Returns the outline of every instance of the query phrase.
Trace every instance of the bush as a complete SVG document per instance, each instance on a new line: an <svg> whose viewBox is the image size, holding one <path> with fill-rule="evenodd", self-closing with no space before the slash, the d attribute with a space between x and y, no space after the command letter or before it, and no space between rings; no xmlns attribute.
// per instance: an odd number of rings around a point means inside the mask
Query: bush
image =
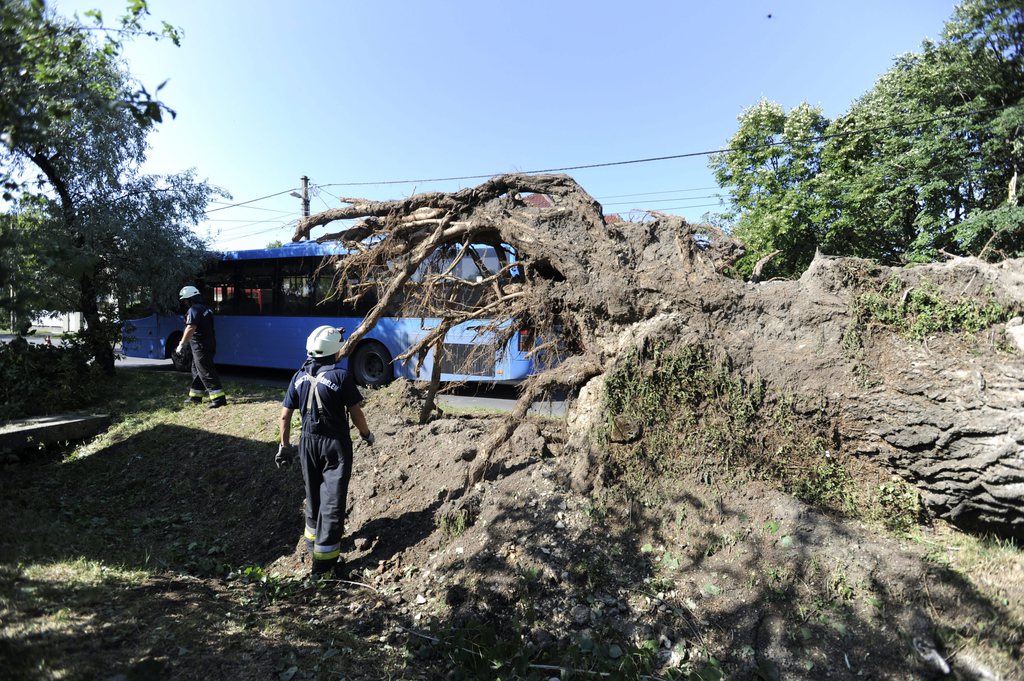
<svg viewBox="0 0 1024 681"><path fill-rule="evenodd" d="M89 363L90 355L77 337L66 338L60 346L32 345L23 337L19 337L0 346L0 418L8 419L49 414L83 407L95 398L97 383Z"/></svg>

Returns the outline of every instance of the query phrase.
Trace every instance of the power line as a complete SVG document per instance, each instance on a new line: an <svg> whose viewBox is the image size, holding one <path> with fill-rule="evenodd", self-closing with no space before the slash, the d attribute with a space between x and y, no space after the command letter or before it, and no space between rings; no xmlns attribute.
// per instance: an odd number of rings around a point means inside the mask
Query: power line
<svg viewBox="0 0 1024 681"><path fill-rule="evenodd" d="M887 125L790 140L782 140L750 145L627 160L522 171L515 174L529 175L630 165L705 156L727 152L746 151L789 144L810 144L848 136L904 128L934 122L967 117L967 116L1000 111L1010 107L1011 105L1002 106L943 115ZM329 187L382 186L405 184L417 184L452 181L487 179L504 173L496 173L417 179L332 183L317 185L322 189ZM297 189L290 189L254 199L224 206L206 211L208 213L246 205L291 192ZM700 191L698 189L678 191Z"/></svg>
<svg viewBox="0 0 1024 681"><path fill-rule="evenodd" d="M296 212L294 211L284 210L267 208L265 207L249 206L248 210L252 210L268 212L273 212L281 214L290 214ZM235 207L237 205L219 201L214 201L210 203L223 206L225 208Z"/></svg>
<svg viewBox="0 0 1024 681"><path fill-rule="evenodd" d="M292 191L297 191L297 189L293 188L265 196L250 200L232 204L226 205L222 207L212 209L206 211L207 214L231 208L242 206L278 196L288 193Z"/></svg>
<svg viewBox="0 0 1024 681"><path fill-rule="evenodd" d="M938 116L901 123L823 135L807 138L734 147L628 160L523 171L515 174L529 175L629 165L687 158L737 151L746 151L762 148L767 148L784 144L814 143L852 135L903 128L926 123L965 117L971 115L992 112L1007 109L1010 105L986 109L974 110L968 112ZM323 187L354 186L378 186L404 184L414 184L449 181L487 179L504 173L485 174L432 178L370 182L331 183L319 186Z"/></svg>
<svg viewBox="0 0 1024 681"><path fill-rule="evenodd" d="M298 221L294 220L291 222L267 229L263 229L246 234L230 237L226 239L217 239L216 243L230 242L240 240L251 237L278 231L284 229L292 229Z"/></svg>
<svg viewBox="0 0 1024 681"><path fill-rule="evenodd" d="M644 196L661 195L665 194L686 192L703 191L720 188L716 186L711 186L709 187L703 187L688 189L664 190L666 191L637 193L629 194L611 195L600 197L594 197L599 201L604 199L621 198Z"/></svg>
<svg viewBox="0 0 1024 681"><path fill-rule="evenodd" d="M256 224L281 220L283 217L267 218L266 220L254 221L250 219L223 219L219 218L215 219L207 219L203 222L214 223L245 223L245 225ZM288 213L292 213L295 211L288 211Z"/></svg>
<svg viewBox="0 0 1024 681"><path fill-rule="evenodd" d="M669 207L658 209L661 211L679 210L696 208L713 207L718 207L722 205L721 203L711 203L709 204L703 204L687 206L679 206Z"/></svg>
<svg viewBox="0 0 1024 681"><path fill-rule="evenodd" d="M259 225L265 225L269 223L275 223L279 225L284 225L295 221L294 219L290 221L285 221L280 218L271 218L271 219L255 221L245 221L245 224L239 225L234 225L229 227L225 227L219 230L220 233L226 233L235 232Z"/></svg>
<svg viewBox="0 0 1024 681"><path fill-rule="evenodd" d="M712 194L710 195L706 195L686 197L674 197L662 199L648 199L643 203L656 203L675 202L681 200L695 200L711 198L720 198L724 196L720 194ZM634 204L636 202L630 201L623 201L621 202L604 202L600 205L607 207L607 206L626 205Z"/></svg>

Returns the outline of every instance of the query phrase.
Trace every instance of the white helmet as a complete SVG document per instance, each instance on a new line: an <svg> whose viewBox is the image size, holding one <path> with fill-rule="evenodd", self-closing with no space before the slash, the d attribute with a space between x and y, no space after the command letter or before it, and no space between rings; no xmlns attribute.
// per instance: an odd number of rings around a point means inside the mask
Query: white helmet
<svg viewBox="0 0 1024 681"><path fill-rule="evenodd" d="M316 358L321 357L332 357L342 348L344 329L325 325L316 328L307 338L306 347L308 356Z"/></svg>
<svg viewBox="0 0 1024 681"><path fill-rule="evenodd" d="M179 293L179 298L182 300L186 300L196 296L200 296L200 291L194 286L189 285L182 288Z"/></svg>

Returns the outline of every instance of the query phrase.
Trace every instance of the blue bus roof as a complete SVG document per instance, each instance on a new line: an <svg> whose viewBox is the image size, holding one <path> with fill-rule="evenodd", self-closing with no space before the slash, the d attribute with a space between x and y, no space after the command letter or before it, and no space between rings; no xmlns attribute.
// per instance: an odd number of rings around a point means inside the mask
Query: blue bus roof
<svg viewBox="0 0 1024 681"><path fill-rule="evenodd" d="M308 257L314 257L328 255L345 255L351 251L338 242L319 243L312 241L303 241L301 242L289 243L277 248L271 248L225 251L219 253L219 259L223 261L257 259L270 259Z"/></svg>

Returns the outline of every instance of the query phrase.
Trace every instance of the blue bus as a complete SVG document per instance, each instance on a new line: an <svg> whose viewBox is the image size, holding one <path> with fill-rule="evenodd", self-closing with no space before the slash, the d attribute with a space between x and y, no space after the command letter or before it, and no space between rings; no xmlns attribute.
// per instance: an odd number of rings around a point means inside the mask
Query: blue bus
<svg viewBox="0 0 1024 681"><path fill-rule="evenodd" d="M348 251L338 243L298 242L275 248L222 252L197 281L205 302L215 312L218 364L295 370L305 359L305 340L311 331L322 324L345 328L347 339L377 302L371 291L352 306L336 296L336 259ZM452 327L445 337L441 361L441 380L513 383L521 381L535 371L535 361L530 355L535 340L529 329L518 330L503 347L496 347L496 333L487 330L487 319ZM373 387L383 386L395 378L429 381L435 359L431 350L417 373L415 357L407 362L393 361L441 323L439 318L383 316L345 360L358 384ZM191 359L179 360L172 356L184 329L183 315L156 314L126 322L121 351L128 357L173 359L178 370L188 371ZM449 258L445 263L445 253L437 254L424 267L439 268L461 278L473 281L512 263L513 255L508 247L475 244L476 257Z"/></svg>

